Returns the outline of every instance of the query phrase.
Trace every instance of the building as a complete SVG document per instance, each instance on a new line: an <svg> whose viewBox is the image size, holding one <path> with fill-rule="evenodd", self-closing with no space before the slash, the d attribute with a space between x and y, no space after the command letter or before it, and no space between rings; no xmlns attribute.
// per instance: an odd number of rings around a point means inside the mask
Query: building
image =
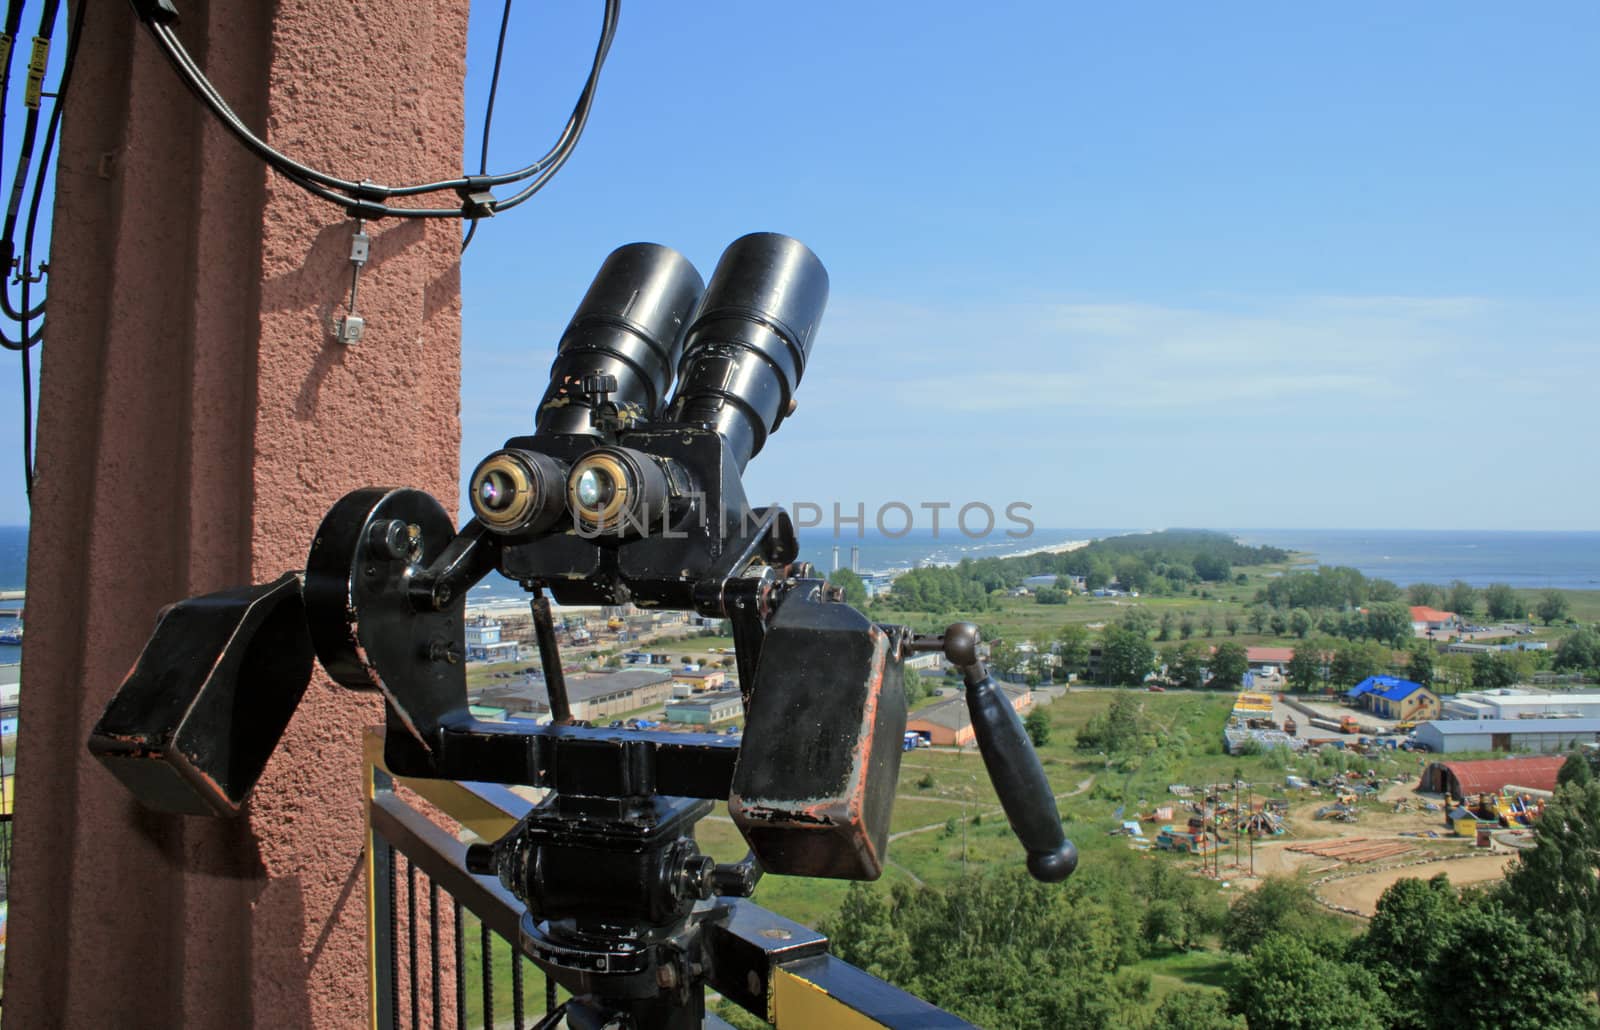
<svg viewBox="0 0 1600 1030"><path fill-rule="evenodd" d="M466 661L497 662L511 662L520 660L520 644L516 641L502 640L502 626L499 621L483 614L467 619L465 627Z"/></svg>
<svg viewBox="0 0 1600 1030"><path fill-rule="evenodd" d="M1410 615L1414 636L1430 637L1440 634L1453 633L1459 631L1461 624L1456 613L1436 609L1426 606L1411 606Z"/></svg>
<svg viewBox="0 0 1600 1030"><path fill-rule="evenodd" d="M1254 646L1245 648L1249 672L1255 675L1282 675L1293 655L1293 648L1285 647Z"/></svg>
<svg viewBox="0 0 1600 1030"><path fill-rule="evenodd" d="M1522 688L1504 688L1495 690L1461 694L1443 703L1441 715L1446 719L1504 720L1594 718L1600 718L1600 693L1572 691L1541 691Z"/></svg>
<svg viewBox="0 0 1600 1030"><path fill-rule="evenodd" d="M1483 793L1498 793L1508 785L1537 790L1553 790L1561 767L1566 758L1557 757L1529 757L1463 762L1432 762L1425 768L1417 789L1421 791L1444 794L1457 798Z"/></svg>
<svg viewBox="0 0 1600 1030"><path fill-rule="evenodd" d="M1492 751L1560 752L1569 750L1580 744L1600 742L1600 718L1443 720L1421 723L1413 734L1416 742L1435 752ZM1522 786L1538 786L1524 782Z"/></svg>
<svg viewBox="0 0 1600 1030"><path fill-rule="evenodd" d="M672 695L672 674L666 669L626 668L615 672L567 676L566 684L569 705L573 719L596 722L612 719L619 715L664 702ZM503 709L506 719L546 720L551 712L543 679L528 677L513 685L488 687L469 698L474 705Z"/></svg>
<svg viewBox="0 0 1600 1030"><path fill-rule="evenodd" d="M743 703L739 690L727 690L668 702L666 706L666 721L675 724L708 726L740 717L743 713Z"/></svg>
<svg viewBox="0 0 1600 1030"><path fill-rule="evenodd" d="M1438 697L1418 683L1385 675L1375 675L1367 678L1346 693L1346 697L1364 709L1384 718L1402 721L1419 721L1435 719L1440 715L1440 705Z"/></svg>
<svg viewBox="0 0 1600 1030"><path fill-rule="evenodd" d="M974 743L974 732L964 693L958 690L954 696L940 700L913 713L908 720L906 730L925 735L933 745L962 747ZM1027 688L1001 684L1001 689L1019 715L1030 710L1033 704L1032 694Z"/></svg>
<svg viewBox="0 0 1600 1030"><path fill-rule="evenodd" d="M672 673L675 698L723 690L726 680L726 672L721 669L698 667L684 667Z"/></svg>

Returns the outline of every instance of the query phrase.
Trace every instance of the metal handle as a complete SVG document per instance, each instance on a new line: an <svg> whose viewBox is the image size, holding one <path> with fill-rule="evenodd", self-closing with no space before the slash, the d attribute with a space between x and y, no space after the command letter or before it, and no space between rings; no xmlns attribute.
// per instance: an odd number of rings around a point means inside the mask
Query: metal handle
<svg viewBox="0 0 1600 1030"><path fill-rule="evenodd" d="M1028 853L1027 864L1031 876L1043 882L1059 882L1071 874L1077 865L1077 848L1065 838L1051 788L1019 716L977 655L978 631L971 623L951 624L936 645L962 671L966 686L966 698L980 752L1013 831ZM913 639L913 649L927 648L933 641Z"/></svg>

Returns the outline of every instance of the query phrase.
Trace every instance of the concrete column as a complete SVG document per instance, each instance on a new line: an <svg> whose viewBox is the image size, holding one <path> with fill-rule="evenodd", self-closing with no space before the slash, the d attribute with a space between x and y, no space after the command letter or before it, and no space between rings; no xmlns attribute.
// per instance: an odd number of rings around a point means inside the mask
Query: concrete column
<svg viewBox="0 0 1600 1030"><path fill-rule="evenodd" d="M422 487L454 508L459 443L459 226L454 222L377 222L359 296L367 336L350 349L331 341L327 325L347 301L351 223L335 209L269 173L205 116L122 4L94 4L68 104L59 171L31 541L5 1007L7 1026L353 1027L365 1022L367 1002L359 730L382 719L376 700L315 680L243 818L228 822L158 816L144 810L86 755L86 735L140 649L160 606L190 595L268 579L302 564L316 524L334 499L361 485ZM467 0L180 0L182 38L241 117L292 157L348 177L400 183L459 173Z"/></svg>

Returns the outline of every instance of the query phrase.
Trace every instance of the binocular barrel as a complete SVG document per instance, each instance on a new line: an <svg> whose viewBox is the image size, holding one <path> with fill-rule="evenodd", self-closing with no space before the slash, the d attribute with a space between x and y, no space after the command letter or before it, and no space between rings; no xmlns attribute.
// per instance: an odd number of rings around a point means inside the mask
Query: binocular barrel
<svg viewBox="0 0 1600 1030"><path fill-rule="evenodd" d="M538 434L598 434L590 419L592 400L582 389L585 374L614 376L617 391L608 398L616 404L637 404L647 419L659 418L682 346L685 328L703 289L703 280L688 259L670 247L636 242L617 249L608 256L564 332L550 374L550 384L537 410L536 427Z"/></svg>
<svg viewBox="0 0 1600 1030"><path fill-rule="evenodd" d="M821 262L805 244L776 233L756 233L738 239L723 253L686 336L677 389L666 416L669 422L708 424L724 438L741 472L789 413L828 297L829 278Z"/></svg>

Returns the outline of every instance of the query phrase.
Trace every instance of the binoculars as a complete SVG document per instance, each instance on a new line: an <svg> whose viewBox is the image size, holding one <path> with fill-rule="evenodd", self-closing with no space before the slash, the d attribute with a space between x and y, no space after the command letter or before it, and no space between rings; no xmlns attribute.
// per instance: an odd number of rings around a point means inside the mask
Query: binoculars
<svg viewBox="0 0 1600 1030"><path fill-rule="evenodd" d="M724 252L708 285L680 253L654 244L628 244L608 256L562 336L531 434L512 438L477 464L467 485L473 516L459 531L434 497L408 488L361 488L337 501L316 530L304 567L269 584L189 599L165 609L147 646L90 737L90 751L148 806L167 811L227 816L243 805L309 683L313 659L342 687L380 692L386 704L385 764L397 775L548 787L548 797L501 840L469 851L471 869L496 876L528 906L523 942L536 960L576 990L644 991L712 896L748 895L761 872L873 880L883 869L907 715L902 661L914 651L940 650L962 673L977 741L1033 876L1062 880L1077 861L1021 722L981 663L976 630L962 623L935 637L868 620L801 561L795 527L783 508L749 506L741 474L792 412L828 296L828 273L807 246L777 233L743 236ZM692 612L730 622L745 718L742 736L594 728L572 720L550 601L565 605L625 605ZM552 715L549 726L481 721L469 712L464 665L467 592L494 571L531 592L534 627ZM720 867L696 848L692 825L722 800L751 851L744 862Z"/></svg>

